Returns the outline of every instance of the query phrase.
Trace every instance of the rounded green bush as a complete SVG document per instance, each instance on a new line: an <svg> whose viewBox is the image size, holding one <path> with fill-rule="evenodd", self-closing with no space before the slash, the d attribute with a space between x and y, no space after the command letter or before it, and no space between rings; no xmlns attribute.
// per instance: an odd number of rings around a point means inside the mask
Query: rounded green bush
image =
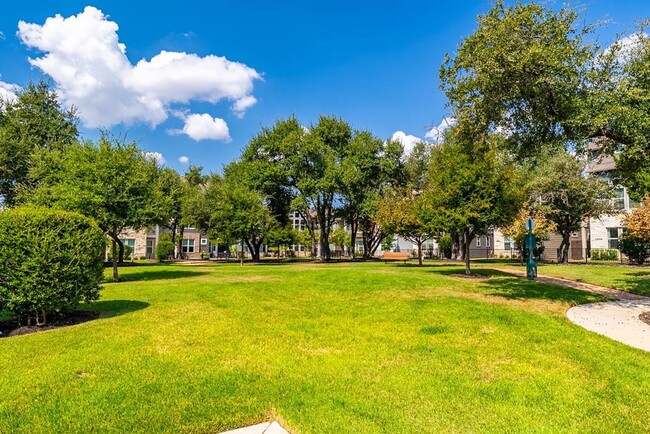
<svg viewBox="0 0 650 434"><path fill-rule="evenodd" d="M171 240L171 236L168 234L163 234L160 238L158 243L156 247L156 256L159 261L163 261L171 258L174 253L175 248L174 244Z"/></svg>
<svg viewBox="0 0 650 434"><path fill-rule="evenodd" d="M65 314L76 308L80 302L90 302L98 299L103 272L103 260L106 236L93 220L76 213L40 208L17 208L0 212L0 311L4 310L16 315L22 324L44 324L48 318Z"/></svg>

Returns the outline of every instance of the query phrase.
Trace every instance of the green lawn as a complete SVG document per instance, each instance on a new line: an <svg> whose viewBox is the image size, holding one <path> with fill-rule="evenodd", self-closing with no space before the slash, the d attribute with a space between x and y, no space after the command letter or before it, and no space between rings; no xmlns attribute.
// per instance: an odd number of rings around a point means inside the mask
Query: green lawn
<svg viewBox="0 0 650 434"><path fill-rule="evenodd" d="M639 267L624 265L597 265L575 264L566 265L548 264L540 264L538 271L539 275L544 275L552 277L556 277L618 289L643 295L650 296L650 267ZM498 264L499 267L508 266L517 267L521 267L519 264ZM489 267L489 263L483 262L480 267Z"/></svg>
<svg viewBox="0 0 650 434"><path fill-rule="evenodd" d="M240 266L235 264L142 266L121 269L125 282L106 285L101 300L87 308L102 311L103 319L68 328L0 340L0 432L42 433L79 432L216 432L270 419L278 420L292 432L541 432L646 432L650 423L650 355L574 326L563 314L570 305L598 300L595 296L565 288L536 284L498 273L484 282L448 276L462 267L369 263L299 264Z"/></svg>

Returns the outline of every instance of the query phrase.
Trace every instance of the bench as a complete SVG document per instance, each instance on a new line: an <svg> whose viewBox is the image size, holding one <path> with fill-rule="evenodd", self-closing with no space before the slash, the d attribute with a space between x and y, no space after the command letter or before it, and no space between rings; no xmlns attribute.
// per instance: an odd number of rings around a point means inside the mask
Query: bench
<svg viewBox="0 0 650 434"><path fill-rule="evenodd" d="M386 263L389 261L402 261L405 263L408 261L410 256L408 252L384 252L382 256L382 260Z"/></svg>

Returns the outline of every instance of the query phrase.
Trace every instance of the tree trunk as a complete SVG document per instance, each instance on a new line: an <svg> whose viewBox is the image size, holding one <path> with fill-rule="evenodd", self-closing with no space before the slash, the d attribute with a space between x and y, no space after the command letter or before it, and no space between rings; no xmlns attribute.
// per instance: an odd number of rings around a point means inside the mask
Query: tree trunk
<svg viewBox="0 0 650 434"><path fill-rule="evenodd" d="M423 243L423 240L419 239L417 243L418 251L418 260L419 266L422 266L423 264L422 252L421 248Z"/></svg>
<svg viewBox="0 0 650 434"><path fill-rule="evenodd" d="M184 228L181 226L179 233L177 248L176 258L174 259L184 259L184 256L182 250L182 243L184 232Z"/></svg>
<svg viewBox="0 0 650 434"><path fill-rule="evenodd" d="M117 250L116 246L117 246L115 238L117 238L115 236L111 234L112 242L112 250L111 257L112 261L113 277L113 281L115 282L119 281L118 269L117 260Z"/></svg>
<svg viewBox="0 0 650 434"><path fill-rule="evenodd" d="M568 263L569 259L570 237L570 231L565 233L561 233L562 237L562 241L559 249L560 251L560 256L557 261L564 264Z"/></svg>
<svg viewBox="0 0 650 434"><path fill-rule="evenodd" d="M116 236L115 240L119 248L119 263L123 263L124 261L124 245L122 241L118 238Z"/></svg>
<svg viewBox="0 0 650 434"><path fill-rule="evenodd" d="M471 244L470 231L467 227L464 231L464 235L463 239L464 243L465 275L471 275L470 260L470 248Z"/></svg>
<svg viewBox="0 0 650 434"><path fill-rule="evenodd" d="M356 245L356 237L358 230L358 218L355 214L351 222L351 233L350 237L352 252L352 258L354 258L354 254Z"/></svg>

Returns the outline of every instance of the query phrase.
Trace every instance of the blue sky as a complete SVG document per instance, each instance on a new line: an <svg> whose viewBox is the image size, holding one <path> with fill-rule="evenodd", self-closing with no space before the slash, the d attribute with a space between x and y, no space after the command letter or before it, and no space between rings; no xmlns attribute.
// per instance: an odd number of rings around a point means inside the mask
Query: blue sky
<svg viewBox="0 0 650 434"><path fill-rule="evenodd" d="M456 45L476 28L476 15L489 9L489 0L450 1L356 2L333 1L325 2L213 1L110 1L49 1L9 2L0 17L0 81L20 85L50 75L52 83L64 86L69 101L77 101L84 122L83 137L96 138L100 119L110 119L111 129L137 141L143 149L161 153L167 165L183 172L185 165L177 160L182 156L215 172L238 155L251 137L263 126L269 126L277 119L294 114L305 124L315 121L320 113L340 115L356 128L370 130L384 139L399 131L421 138L446 115L444 95L438 90L438 70L446 52L453 52ZM650 2L641 0L583 1L587 21L610 20L598 33L603 42L612 42L616 34L630 34L637 20L650 16ZM85 79L70 75L70 70L85 71ZM44 26L47 18L59 14L63 18ZM29 58L41 59L49 52L49 58L30 65ZM36 25L18 28L19 21ZM117 43L125 44L125 58ZM67 19L82 14L84 19Z"/></svg>

